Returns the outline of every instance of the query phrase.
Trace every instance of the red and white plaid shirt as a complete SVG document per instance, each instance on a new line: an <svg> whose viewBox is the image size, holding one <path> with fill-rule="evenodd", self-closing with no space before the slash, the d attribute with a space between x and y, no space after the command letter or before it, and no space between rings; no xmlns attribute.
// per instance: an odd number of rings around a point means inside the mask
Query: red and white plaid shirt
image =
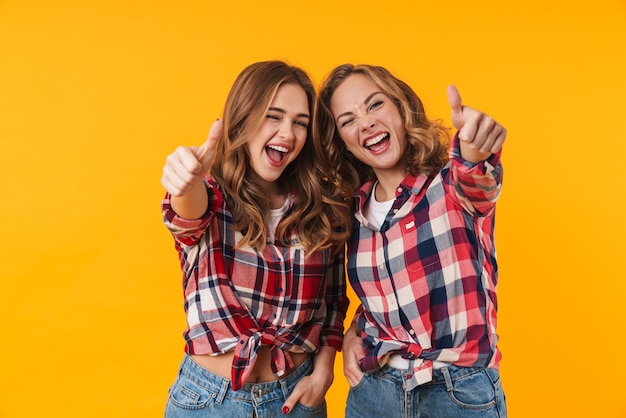
<svg viewBox="0 0 626 418"><path fill-rule="evenodd" d="M499 152L480 164L471 164L460 157L457 136L451 150L451 161L434 176L407 176L397 190L395 200L380 230L368 224L363 209L371 193L373 181L366 183L356 194L355 229L348 248L348 274L350 282L361 302L355 319L362 331L366 354L360 365L366 370L375 370L383 365L390 354L399 354L410 362L408 389L432 380L432 361L440 361L466 367L498 367L501 355L497 347L496 320L497 263L494 242L494 220L495 204L501 190L502 170Z"/></svg>
<svg viewBox="0 0 626 418"><path fill-rule="evenodd" d="M335 252L328 249L309 254L300 246L282 246L276 243L268 243L262 253L248 246L236 248L236 244L243 236L235 230L232 216L218 185L211 176L205 176L210 201L209 210L202 218L194 220L183 219L172 210L168 194L162 202L164 223L173 235L183 274L184 304L188 325L184 335L186 342L185 351L190 354L220 354L235 350L232 372L233 390L239 390L254 366L260 345L268 345L272 354L272 370L279 377L293 365L289 352L315 352L321 344L340 350L343 333L343 323L349 302L345 292L345 259L343 249ZM293 234L290 242L296 242Z"/></svg>

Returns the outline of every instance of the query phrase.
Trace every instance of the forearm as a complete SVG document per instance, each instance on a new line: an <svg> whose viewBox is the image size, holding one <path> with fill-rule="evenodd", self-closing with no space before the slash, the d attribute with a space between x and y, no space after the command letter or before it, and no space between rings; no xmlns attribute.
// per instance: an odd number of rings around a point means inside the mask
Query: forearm
<svg viewBox="0 0 626 418"><path fill-rule="evenodd" d="M334 364L337 351L335 348L328 346L321 346L318 351L314 356L313 360L314 368L313 372L311 373L311 377L319 381L321 381L324 388L325 393L331 385L334 379Z"/></svg>
<svg viewBox="0 0 626 418"><path fill-rule="evenodd" d="M171 206L178 216L187 219L197 219L203 216L207 212L209 200L207 189L203 180L199 179L184 195L176 196L170 196Z"/></svg>
<svg viewBox="0 0 626 418"><path fill-rule="evenodd" d="M354 319L350 326L346 332L344 336L344 340L347 337L360 337L361 333L361 331L358 325ZM355 318L356 320L356 316L355 314Z"/></svg>
<svg viewBox="0 0 626 418"><path fill-rule="evenodd" d="M474 164L482 162L486 160L491 156L491 152L483 152L477 149L471 147L470 144L464 141L459 141L460 154L463 159Z"/></svg>

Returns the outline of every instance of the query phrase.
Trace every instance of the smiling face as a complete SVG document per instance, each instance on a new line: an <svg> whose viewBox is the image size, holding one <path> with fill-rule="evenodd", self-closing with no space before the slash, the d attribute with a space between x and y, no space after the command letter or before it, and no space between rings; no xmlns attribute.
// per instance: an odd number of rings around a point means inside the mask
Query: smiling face
<svg viewBox="0 0 626 418"><path fill-rule="evenodd" d="M330 109L332 113L340 136L349 151L359 160L373 169L379 179L384 176L404 177L404 168L403 156L407 146L406 133L401 115L398 108L395 104L370 77L359 73L354 73L346 78L336 89L330 100Z"/></svg>
<svg viewBox="0 0 626 418"><path fill-rule="evenodd" d="M303 88L296 84L291 83L280 86L265 115L262 124L247 144L251 167L261 179L269 183L275 182L281 175L285 169L300 153L306 141L310 118L310 114L307 97Z"/></svg>

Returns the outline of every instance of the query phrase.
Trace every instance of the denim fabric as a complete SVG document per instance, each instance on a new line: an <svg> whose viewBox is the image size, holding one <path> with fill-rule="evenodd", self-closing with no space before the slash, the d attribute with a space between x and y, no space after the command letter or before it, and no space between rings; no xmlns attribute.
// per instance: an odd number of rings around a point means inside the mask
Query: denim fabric
<svg viewBox="0 0 626 418"><path fill-rule="evenodd" d="M364 376L358 384L349 391L346 407L346 418L384 417L395 418L449 418L453 417L462 418L507 418L505 398L498 370L489 368L469 368L449 366L433 371L433 381L419 386L410 391L403 390L407 379L407 371L395 369L385 365L383 368Z"/></svg>
<svg viewBox="0 0 626 418"><path fill-rule="evenodd" d="M169 397L166 405L165 418L196 418L200 417L241 418L253 417L256 410L256 418L285 417L281 411L283 404L299 380L303 377L310 374L312 370L312 361L310 356L299 367L284 378L276 381L254 384L247 383L239 391L233 391L230 380L214 374L201 367L186 355L181 364L178 377L169 390ZM315 418L328 416L325 400L320 406L308 407L297 403L288 416L292 418Z"/></svg>

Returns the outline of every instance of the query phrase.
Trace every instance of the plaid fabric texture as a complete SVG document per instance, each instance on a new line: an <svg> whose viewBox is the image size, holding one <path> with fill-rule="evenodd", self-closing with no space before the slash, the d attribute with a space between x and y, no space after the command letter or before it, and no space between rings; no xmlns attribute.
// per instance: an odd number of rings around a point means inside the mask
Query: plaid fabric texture
<svg viewBox="0 0 626 418"><path fill-rule="evenodd" d="M494 224L495 204L501 190L502 172L500 153L493 155L484 163L472 164L460 158L459 139L455 136L450 154L452 160L433 177L408 175L396 191L396 199L380 230L369 225L363 210L373 186L373 181L366 184L356 193L355 232L348 247L348 277L361 302L355 320L361 328L367 355L362 362L363 369L373 370L382 366L390 354L400 354L410 362L409 389L432 380L432 362L436 360L466 367L498 367L501 355L497 347L496 320L497 302L496 298L497 266L494 242Z"/></svg>
<svg viewBox="0 0 626 418"><path fill-rule="evenodd" d="M165 196L162 205L164 223L173 235L182 270L187 326L184 336L186 343L185 351L190 354L219 354L235 350L232 372L233 388L238 391L253 368L261 345L269 345L272 356L272 369L276 376L282 376L287 369L293 365L289 352L315 352L320 345L328 345L340 350L348 301L345 291L345 257L343 251L324 250L309 254L299 245L285 246L269 243L262 252L247 246L235 248L242 235L234 229L232 217L218 185L211 176L206 176L205 180L210 199L209 210L202 218L195 220L182 219L172 210L169 195Z"/></svg>

